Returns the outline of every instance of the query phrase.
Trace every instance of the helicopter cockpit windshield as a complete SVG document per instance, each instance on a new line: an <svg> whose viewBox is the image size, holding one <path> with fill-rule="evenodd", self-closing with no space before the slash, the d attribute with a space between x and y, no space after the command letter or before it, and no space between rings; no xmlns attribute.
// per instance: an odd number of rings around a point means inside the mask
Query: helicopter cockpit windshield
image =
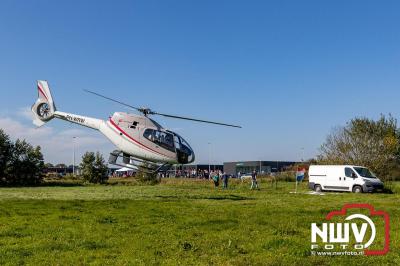
<svg viewBox="0 0 400 266"><path fill-rule="evenodd" d="M192 163L194 161L195 157L193 150L190 146L182 137L177 134L173 132L170 132L174 134L174 139L176 151L177 152L178 162L182 164Z"/></svg>

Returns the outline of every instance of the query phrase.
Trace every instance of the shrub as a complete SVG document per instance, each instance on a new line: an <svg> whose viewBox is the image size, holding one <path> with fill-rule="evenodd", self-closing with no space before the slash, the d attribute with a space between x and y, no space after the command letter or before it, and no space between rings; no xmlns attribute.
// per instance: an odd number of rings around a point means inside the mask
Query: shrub
<svg viewBox="0 0 400 266"><path fill-rule="evenodd" d="M98 152L97 151L94 155L94 152L87 152L83 155L81 165L82 176L85 181L92 183L105 183L108 179L107 170L108 172L107 166L105 163L103 156Z"/></svg>
<svg viewBox="0 0 400 266"><path fill-rule="evenodd" d="M160 178L159 178L157 173L153 173L148 170L149 166L147 163L143 163L139 168L137 173L136 173L135 177L139 182L154 185L160 183Z"/></svg>

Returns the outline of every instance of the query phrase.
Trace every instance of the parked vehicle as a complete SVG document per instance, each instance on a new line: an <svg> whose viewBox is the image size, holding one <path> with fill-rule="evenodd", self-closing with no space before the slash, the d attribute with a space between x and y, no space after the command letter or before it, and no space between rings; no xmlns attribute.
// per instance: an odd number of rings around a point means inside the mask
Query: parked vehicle
<svg viewBox="0 0 400 266"><path fill-rule="evenodd" d="M245 173L247 174L242 174L240 175L240 179L243 181L249 179L253 178L252 177L252 173Z"/></svg>
<svg viewBox="0 0 400 266"><path fill-rule="evenodd" d="M345 191L357 193L379 191L383 190L383 182L375 176L368 168L360 166L346 165L311 165L309 169L309 188L315 191L320 192L325 190L334 191Z"/></svg>

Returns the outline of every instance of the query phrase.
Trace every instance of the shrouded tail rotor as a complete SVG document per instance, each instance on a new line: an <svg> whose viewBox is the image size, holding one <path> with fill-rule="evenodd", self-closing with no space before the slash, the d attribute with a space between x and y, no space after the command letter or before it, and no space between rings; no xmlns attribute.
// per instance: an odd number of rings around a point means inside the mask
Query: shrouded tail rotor
<svg viewBox="0 0 400 266"><path fill-rule="evenodd" d="M34 116L33 119L33 123L37 126L41 126L47 122L54 118L54 113L56 109L51 93L50 89L48 85L47 81L38 80L37 82L38 98L32 107L31 110L32 111Z"/></svg>

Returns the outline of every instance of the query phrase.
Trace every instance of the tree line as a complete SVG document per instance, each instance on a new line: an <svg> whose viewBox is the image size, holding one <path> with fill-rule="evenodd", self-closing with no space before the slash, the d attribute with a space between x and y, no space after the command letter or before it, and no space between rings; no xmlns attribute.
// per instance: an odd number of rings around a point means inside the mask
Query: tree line
<svg viewBox="0 0 400 266"><path fill-rule="evenodd" d="M5 186L18 185L16 186L37 185L43 182L43 171L46 166L44 163L43 156L40 146L35 147L23 140L17 139L14 143L10 138L1 128L0 130L0 185ZM87 152L82 156L82 161L80 165L82 173L80 177L84 180L91 183L105 183L108 179L108 168L102 155L98 152Z"/></svg>

